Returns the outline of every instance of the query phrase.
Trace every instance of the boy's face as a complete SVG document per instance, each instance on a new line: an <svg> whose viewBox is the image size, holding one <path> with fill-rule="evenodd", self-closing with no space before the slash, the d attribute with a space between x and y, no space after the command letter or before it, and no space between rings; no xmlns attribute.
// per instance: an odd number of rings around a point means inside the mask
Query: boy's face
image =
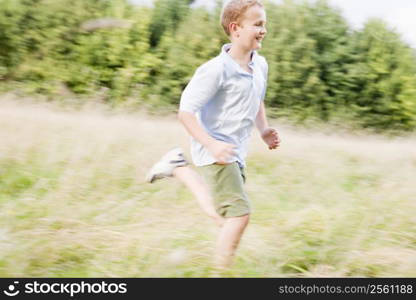
<svg viewBox="0 0 416 300"><path fill-rule="evenodd" d="M261 49L261 42L265 35L267 31L265 27L266 25L266 14L264 8L257 5L254 5L247 10L244 15L240 23L235 26L235 30L232 33L232 42L238 44L242 48L247 51Z"/></svg>

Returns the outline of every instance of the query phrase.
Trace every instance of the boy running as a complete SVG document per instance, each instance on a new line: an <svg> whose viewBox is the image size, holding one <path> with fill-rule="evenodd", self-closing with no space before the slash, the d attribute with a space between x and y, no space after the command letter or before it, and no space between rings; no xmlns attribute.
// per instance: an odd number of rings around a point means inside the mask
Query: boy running
<svg viewBox="0 0 416 300"><path fill-rule="evenodd" d="M244 190L247 147L252 128L256 126L269 149L276 149L279 145L280 141L276 130L269 127L266 117L264 101L266 90L268 67L266 60L255 51L261 48L261 43L266 33L266 15L264 7L259 0L231 0L226 3L221 13L221 24L231 43L223 45L220 54L199 67L182 94L179 109L178 118L191 136L191 153L193 161L205 179L205 181L189 167L181 149L174 149L166 154L152 169L148 175L148 181L152 182L157 179L173 175L186 185L195 196L202 208L220 227L215 254L216 267L225 268L230 266L241 237L248 223L251 210L249 200Z"/></svg>

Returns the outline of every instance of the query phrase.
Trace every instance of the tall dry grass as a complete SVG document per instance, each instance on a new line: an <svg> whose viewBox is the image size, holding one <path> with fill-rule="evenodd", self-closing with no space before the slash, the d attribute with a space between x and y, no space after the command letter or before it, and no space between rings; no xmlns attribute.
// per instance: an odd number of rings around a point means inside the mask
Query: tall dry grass
<svg viewBox="0 0 416 300"><path fill-rule="evenodd" d="M12 99L4 97L0 101L0 276L32 277L210 277L210 263L217 229L202 213L188 191L172 178L151 185L143 182L146 171L166 151L175 146L181 146L188 151L188 137L174 117L152 117L142 113L116 112L101 106L87 106L76 110L45 103L36 103L27 99ZM251 277L358 277L399 277L416 275L416 185L416 141L412 138L388 138L356 132L348 134L334 131L299 130L282 124L275 124L282 138L282 146L276 151L268 151L255 133L249 154L247 190L254 207L251 222L240 246L235 264L228 276Z"/></svg>

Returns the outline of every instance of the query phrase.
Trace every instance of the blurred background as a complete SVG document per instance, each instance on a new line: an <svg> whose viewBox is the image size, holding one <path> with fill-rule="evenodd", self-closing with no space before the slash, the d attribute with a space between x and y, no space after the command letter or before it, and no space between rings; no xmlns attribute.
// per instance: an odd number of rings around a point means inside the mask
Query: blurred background
<svg viewBox="0 0 416 300"><path fill-rule="evenodd" d="M182 91L198 65L217 55L222 44L228 41L219 24L221 1L161 0L154 1L126 0L74 0L69 4L62 0L0 0L0 91L16 91L46 95L51 99L62 97L95 97L112 104L129 103L144 107L159 108L175 111ZM365 128L411 130L416 126L416 30L409 13L416 9L409 1L402 0L395 4L384 1L332 1L267 1L268 33L261 52L269 61L269 73L267 101L272 116L286 117L299 123L314 119L326 122L349 122ZM382 18L364 18L378 16Z"/></svg>
<svg viewBox="0 0 416 300"><path fill-rule="evenodd" d="M219 54L221 46L228 41L219 24L221 1L159 0L152 1L102 0L0 0L0 277L212 277L211 261L217 229L201 211L190 193L172 178L150 184L143 183L146 172L167 150L180 145L189 157L189 137L176 119L180 94L199 65ZM268 34L259 53L270 63L266 103L271 125L277 128L283 142L277 151L269 151L256 133L252 138L247 164L247 191L254 208L250 224L239 248L234 267L225 276L232 277L416 277L416 134L416 34L414 1L331 0L327 1L267 1Z"/></svg>

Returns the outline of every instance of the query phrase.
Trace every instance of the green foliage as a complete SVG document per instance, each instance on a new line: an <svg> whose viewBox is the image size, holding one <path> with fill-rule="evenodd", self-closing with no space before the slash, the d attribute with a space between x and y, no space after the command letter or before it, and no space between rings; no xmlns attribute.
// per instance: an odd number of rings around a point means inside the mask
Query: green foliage
<svg viewBox="0 0 416 300"><path fill-rule="evenodd" d="M61 0L16 0L13 7L10 0L4 0L0 3L9 10L20 8L19 13L3 22L10 27L12 22L19 24L15 19L19 19L21 25L14 32L5 30L0 41L2 45L1 49L7 49L0 61L11 78L18 81L37 82L39 92L44 91L42 87L47 86L59 88L62 83L76 93L89 93L104 87L110 90L112 99L119 100L130 94L132 88L141 84L146 84L150 75L148 71L154 61L149 49L148 41L149 37L148 29L150 20L148 8L134 8L124 0L117 0L109 1L101 0L89 1L77 0L69 2ZM82 28L86 21L112 18L126 22L124 26L99 27L91 31ZM7 15L7 10L3 9L2 13Z"/></svg>
<svg viewBox="0 0 416 300"><path fill-rule="evenodd" d="M329 120L331 116L338 108L343 106L347 103L349 96L349 91L351 84L351 79L348 73L348 67L352 62L352 57L348 48L349 29L341 13L332 8L324 1L318 1L316 5L306 7L305 24L305 30L307 34L315 43L315 55L314 59L318 66L319 70L319 78L324 85L324 90L325 94L317 101L318 115L322 120Z"/></svg>
<svg viewBox="0 0 416 300"><path fill-rule="evenodd" d="M193 0L156 0L155 3L155 7L153 11L152 20L149 27L150 31L150 45L155 48L159 43L166 30L171 30L176 31L181 22L186 16L189 12L189 5L195 1Z"/></svg>
<svg viewBox="0 0 416 300"><path fill-rule="evenodd" d="M5 86L10 82L18 82L28 90L49 95L54 98L69 90L73 93L91 95L104 92L104 98L116 104L132 97L135 102L153 107L167 107L171 110L176 109L182 92L198 66L217 55L222 45L229 41L219 24L221 1L217 0L217 8L210 12L203 9L191 8L192 0L157 0L153 8L134 6L127 0L74 0L69 2L62 0L0 0L0 83ZM411 130L416 127L416 51L401 41L400 36L381 21L373 20L367 23L362 30L352 31L339 11L323 0L312 3L287 0L279 4L269 1L267 5L268 33L260 54L266 57L269 64L269 75L266 101L273 116L284 116L299 122L315 119L330 122L340 120L351 120L360 126L379 129ZM84 24L101 20L113 20L114 26L98 26L89 30Z"/></svg>
<svg viewBox="0 0 416 300"><path fill-rule="evenodd" d="M319 101L325 97L325 88L324 84L319 76L320 72L319 66L316 60L316 43L313 39L309 37L306 30L307 26L302 6L298 6L291 2L287 2L278 9L268 9L269 13L268 18L270 23L268 36L264 45L265 50L264 53L269 63L269 75L267 100L270 102L270 106L278 109L289 108L289 112L294 114L300 119L305 119L318 109Z"/></svg>
<svg viewBox="0 0 416 300"><path fill-rule="evenodd" d="M218 15L213 15L202 9L197 9L181 24L176 33L169 31L163 37L159 49L159 56L164 63L160 71L155 78L157 84L154 86L153 93L160 96L160 98L163 102L178 105L182 91L191 78L196 68L208 60L219 54L221 46L227 41L226 36L221 35L221 28L218 27ZM192 28L194 33L190 34L189 28Z"/></svg>
<svg viewBox="0 0 416 300"><path fill-rule="evenodd" d="M268 7L269 32L265 44L263 53L269 61L269 84L267 100L276 115L288 115L299 122L312 117L328 121L342 114L365 127L388 129L410 130L416 127L416 95L415 91L416 57L410 48L401 41L399 36L380 21L375 20L368 23L362 31L351 32L341 14L324 1L319 1L314 4L297 4L292 1L287 1L277 6L273 4Z"/></svg>
<svg viewBox="0 0 416 300"><path fill-rule="evenodd" d="M372 20L365 25L363 32L356 32L353 40L354 48L357 58L356 64L352 68L356 75L357 93L353 101L358 115L366 127L409 129L414 128L416 124L416 100L415 96L416 76L416 61L411 49L402 43L399 36L394 32L388 29L387 25L377 20Z"/></svg>

